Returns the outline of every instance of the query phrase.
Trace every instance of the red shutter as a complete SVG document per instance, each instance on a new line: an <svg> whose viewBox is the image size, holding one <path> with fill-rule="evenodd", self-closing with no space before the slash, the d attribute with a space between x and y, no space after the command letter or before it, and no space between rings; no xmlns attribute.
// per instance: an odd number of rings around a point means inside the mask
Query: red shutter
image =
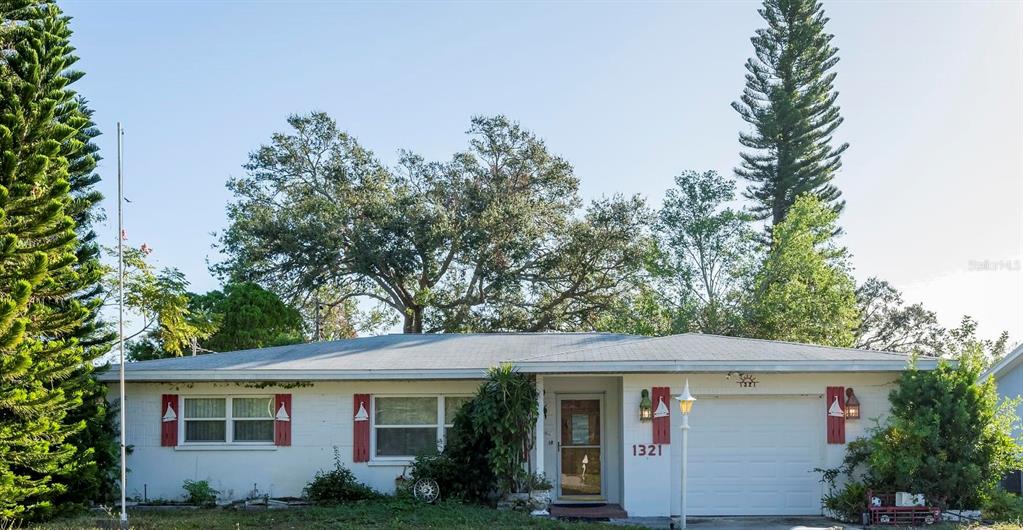
<svg viewBox="0 0 1023 530"><path fill-rule="evenodd" d="M275 413L274 430L274 443L278 446L290 446L292 429L291 427L292 419L292 398L291 394L276 394L274 409Z"/></svg>
<svg viewBox="0 0 1023 530"><path fill-rule="evenodd" d="M170 394L163 394L162 398L160 411L161 431L161 446L170 447L177 446L179 413L178 395Z"/></svg>
<svg viewBox="0 0 1023 530"><path fill-rule="evenodd" d="M353 421L353 431L354 435L353 444L353 462L368 462L370 459L370 396L369 394L354 394Z"/></svg>
<svg viewBox="0 0 1023 530"><path fill-rule="evenodd" d="M669 387L652 387L652 402L653 410L655 415L652 421L653 433L653 444L670 444L670 433L671 429L670 414L672 400ZM669 414L661 417L656 416L657 411L662 401Z"/></svg>
<svg viewBox="0 0 1023 530"><path fill-rule="evenodd" d="M845 398L844 387L827 387L825 409L827 420L827 444L845 444L845 421L844 414L841 416L835 416L831 415L831 410L837 400L839 409L844 413L845 407Z"/></svg>

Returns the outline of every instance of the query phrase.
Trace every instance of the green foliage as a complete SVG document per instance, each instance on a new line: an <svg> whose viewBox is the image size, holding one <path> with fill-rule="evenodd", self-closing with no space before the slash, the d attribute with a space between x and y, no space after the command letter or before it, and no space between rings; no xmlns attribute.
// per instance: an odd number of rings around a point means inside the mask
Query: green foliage
<svg viewBox="0 0 1023 530"><path fill-rule="evenodd" d="M727 335L737 334L743 329L742 316L743 293L748 289L755 266L757 254L749 216L725 206L734 198L734 182L712 171L702 172L686 171L675 178L675 187L668 190L655 228L663 265L660 269L662 292L668 293L678 311L688 311L692 329L678 330Z"/></svg>
<svg viewBox="0 0 1023 530"><path fill-rule="evenodd" d="M797 199L785 220L773 229L773 244L769 254L755 278L754 297L751 308L751 332L758 338L845 347L852 346L855 338L854 331L859 324L854 281L849 274L848 251L834 242L838 214L811 195L805 195Z"/></svg>
<svg viewBox="0 0 1023 530"><path fill-rule="evenodd" d="M52 498L55 515L68 515L95 505L112 506L119 495L120 447L117 437L118 429L118 408L106 401L108 386L90 378L90 385L86 388L81 405L69 413L68 421L85 421L85 428L74 435L69 441L79 450L75 455L76 465L67 472L54 479L65 485L66 489ZM96 375L110 369L107 365L96 369ZM126 452L131 453L130 445Z"/></svg>
<svg viewBox="0 0 1023 530"><path fill-rule="evenodd" d="M338 449L334 447L334 469L325 471L321 470L317 472L311 482L307 484L303 491L305 497L318 504L332 504L380 497L380 494L371 488L359 482L353 473L342 463Z"/></svg>
<svg viewBox="0 0 1023 530"><path fill-rule="evenodd" d="M221 492L212 488L206 480L199 481L185 480L183 484L183 488L186 492L186 502L192 504L205 507L213 507L216 503L217 497Z"/></svg>
<svg viewBox="0 0 1023 530"><path fill-rule="evenodd" d="M144 243L140 248L124 247L123 254L125 267L124 278L124 305L142 316L142 326L125 339L129 341L127 356L130 361L137 361L179 356L191 351L192 343L209 337L217 330L219 323L214 315L199 308L191 307L188 289L189 283L182 272L174 268L157 269L148 261L151 249ZM108 268L105 278L107 289L116 298L118 291L118 271L114 268Z"/></svg>
<svg viewBox="0 0 1023 530"><path fill-rule="evenodd" d="M857 523L861 522L861 515L865 510L868 489L866 485L855 481L851 481L839 488L831 488L822 499L824 507L844 521Z"/></svg>
<svg viewBox="0 0 1023 530"><path fill-rule="evenodd" d="M677 301L669 299L659 287L663 283L651 277L650 283L641 284L632 292L622 297L607 311L602 313L594 328L602 332L621 333L651 336L663 336L690 331L691 306L677 306Z"/></svg>
<svg viewBox="0 0 1023 530"><path fill-rule="evenodd" d="M544 473L533 473L529 480L527 488L530 491L539 491L552 490L554 486L547 478Z"/></svg>
<svg viewBox="0 0 1023 530"><path fill-rule="evenodd" d="M907 491L924 493L930 502L943 506L965 509L977 507L997 492L1000 477L1021 465L1021 454L1012 433L1016 423L1015 400L999 400L994 379L978 380L983 368L983 352L979 343L960 347L963 353L955 364L942 360L934 371L922 371L912 367L901 375L898 386L890 393L891 411L887 423L876 426L869 437L849 443L842 470L876 491Z"/></svg>
<svg viewBox="0 0 1023 530"><path fill-rule="evenodd" d="M982 514L985 520L1000 522L1009 522L1019 524L1023 523L1023 498L1017 495L998 488L989 494L986 498L982 508Z"/></svg>
<svg viewBox="0 0 1023 530"><path fill-rule="evenodd" d="M56 496L69 490L64 480L90 465L91 452L77 452L70 440L86 426L77 412L91 383L91 362L106 346L94 314L98 304L96 281L99 271L88 224L95 214L95 163L92 122L70 85L83 75L71 68L78 59L73 55L68 20L53 3L5 0L0 1L0 120L0 271L0 429L0 520L45 515Z"/></svg>
<svg viewBox="0 0 1023 530"><path fill-rule="evenodd" d="M746 86L742 97L731 105L754 130L750 133L740 133L739 141L749 151L741 152L742 163L735 173L750 182L745 195L754 201L753 212L760 219L768 219L772 226L781 223L798 197L808 193L817 197L821 203L837 212L841 210L840 191L830 182L841 166L841 154L848 148L848 144L832 147L832 138L842 121L833 86L836 75L832 70L838 61L837 50L830 44L834 36L825 32L827 20L819 0L765 0L760 13L768 26L757 30L751 40L756 55L746 62Z"/></svg>
<svg viewBox="0 0 1023 530"><path fill-rule="evenodd" d="M871 277L856 289L856 293L861 321L856 331L855 348L908 353L916 351L931 355L935 355L941 344L945 331L939 324L935 313L926 309L920 303L905 305L901 293L886 281Z"/></svg>
<svg viewBox="0 0 1023 530"><path fill-rule="evenodd" d="M577 179L566 161L550 152L542 140L503 117L474 117L469 128L469 148L446 162L428 162L414 154L404 152L397 167L388 169L322 112L288 118L293 131L273 135L271 142L250 155L246 176L228 183L236 200L227 207L230 224L220 243L229 260L215 268L226 278L258 281L295 305L319 295L326 306L339 307L352 298L375 300L401 319L404 332L511 330L587 329L629 288L639 272L646 212L642 199L617 197L592 203L581 218L574 215L580 204Z"/></svg>
<svg viewBox="0 0 1023 530"><path fill-rule="evenodd" d="M476 430L474 419L477 409L477 399L468 402L458 411L448 432L443 451L438 455L430 456L426 455L417 457L411 466L410 475L413 482L422 478L431 478L437 481L444 498L477 503L488 503L497 485L497 480L489 456L494 447L492 440L485 432Z"/></svg>
<svg viewBox="0 0 1023 530"><path fill-rule="evenodd" d="M494 444L488 453L488 459L497 479L497 485L503 493L527 491L533 471L529 455L534 446L536 422L539 416L538 395L534 381L526 375L514 370L511 365L506 364L490 369L475 398L473 408L473 422L477 435L487 436Z"/></svg>
<svg viewBox="0 0 1023 530"><path fill-rule="evenodd" d="M971 316L963 316L959 327L947 330L942 334L941 339L935 349L935 355L951 359L958 359L964 356L978 356L981 364L986 368L1001 359L1006 353L1008 341L1008 334L1005 330L994 340L981 339L976 336L977 323Z"/></svg>
<svg viewBox="0 0 1023 530"><path fill-rule="evenodd" d="M212 291L202 295L191 295L189 304L191 312L214 315L219 325L218 330L200 343L204 349L221 352L299 343L303 341L303 326L301 314L295 309L285 304L274 294L253 283L230 283L221 291Z"/></svg>

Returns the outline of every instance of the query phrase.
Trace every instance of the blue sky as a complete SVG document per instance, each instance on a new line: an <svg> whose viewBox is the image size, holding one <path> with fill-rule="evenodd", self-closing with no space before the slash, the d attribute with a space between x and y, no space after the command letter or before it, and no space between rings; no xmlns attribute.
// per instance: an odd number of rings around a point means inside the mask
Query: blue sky
<svg viewBox="0 0 1023 530"><path fill-rule="evenodd" d="M738 161L737 133L746 127L729 105L741 92L752 31L761 25L757 2L359 3L325 2L139 2L90 0L65 2L85 77L75 88L90 100L103 132L102 192L115 196L115 122L125 124L126 220L131 244L149 243L160 265L180 267L199 291L218 287L206 264L218 260L210 233L225 227L226 178L240 175L248 153L284 127L286 115L323 109L387 163L396 160L397 149L412 149L429 158L444 159L466 146L465 132L471 115L504 113L543 137L551 148L574 164L585 197L638 192L656 206L679 171L714 169L728 176ZM922 301L951 326L965 313L976 317L987 337L1008 329L1016 342L1023 338L1023 6L1014 2L864 2L824 2L840 57L837 86L845 122L836 135L851 144L836 182L849 204L841 219L859 280L878 275L904 290L909 301ZM115 242L114 202L104 203L112 221L100 228Z"/></svg>

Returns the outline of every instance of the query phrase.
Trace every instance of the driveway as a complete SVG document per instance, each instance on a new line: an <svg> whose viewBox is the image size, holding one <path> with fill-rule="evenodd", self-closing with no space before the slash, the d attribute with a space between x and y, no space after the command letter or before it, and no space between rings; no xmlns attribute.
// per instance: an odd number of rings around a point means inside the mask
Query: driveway
<svg viewBox="0 0 1023 530"><path fill-rule="evenodd" d="M860 530L860 526L852 526L822 517L789 517L779 516L777 517L689 517L687 527L692 530ZM653 518L629 518L625 520L612 521L612 523L637 525L657 529L670 529L670 520L666 518L651 517Z"/></svg>

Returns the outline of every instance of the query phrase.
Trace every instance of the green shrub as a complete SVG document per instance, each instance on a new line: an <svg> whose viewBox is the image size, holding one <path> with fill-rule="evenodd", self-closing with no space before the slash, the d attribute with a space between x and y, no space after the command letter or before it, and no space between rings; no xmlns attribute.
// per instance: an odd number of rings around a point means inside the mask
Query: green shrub
<svg viewBox="0 0 1023 530"><path fill-rule="evenodd" d="M475 430L473 419L477 402L475 398L468 402L458 411L448 432L444 449L440 455L424 455L416 458L410 471L411 482L427 477L436 480L444 498L477 503L488 503L496 487L496 479L488 455L494 444L486 434Z"/></svg>
<svg viewBox="0 0 1023 530"><path fill-rule="evenodd" d="M200 506L214 506L220 492L212 488L206 480L199 481L185 480L182 488L187 492L186 502Z"/></svg>
<svg viewBox="0 0 1023 530"><path fill-rule="evenodd" d="M382 495L370 487L359 482L351 470L345 467L341 461L338 449L334 447L334 469L327 471L318 471L311 482L307 484L303 491L305 497L318 504L331 504L359 500L378 498Z"/></svg>
<svg viewBox="0 0 1023 530"><path fill-rule="evenodd" d="M877 492L891 493L901 491L924 494L929 504L945 508L974 509L997 492L999 479L1008 471L1020 467L1020 449L1013 437L1013 429L1018 420L1015 413L1016 400L999 400L993 379L980 379L985 364L981 344L968 340L955 349L958 353L957 364L942 359L935 370L921 371L912 366L901 375L897 386L890 394L891 409L889 420L870 429L868 437L850 442L842 467L827 472L834 475L843 474Z"/></svg>
<svg viewBox="0 0 1023 530"><path fill-rule="evenodd" d="M530 478L527 490L531 492L536 491L544 491L553 489L553 484L549 481L544 473L533 473Z"/></svg>
<svg viewBox="0 0 1023 530"><path fill-rule="evenodd" d="M983 506L982 514L985 520L989 520L997 522L1010 522L1018 524L1023 521L1023 498L1017 495L1000 488L988 495Z"/></svg>
<svg viewBox="0 0 1023 530"><path fill-rule="evenodd" d="M867 486L857 482L850 482L841 487L830 490L822 499L824 506L843 521L847 522L858 523L862 520L862 514L866 509L866 502Z"/></svg>
<svg viewBox="0 0 1023 530"><path fill-rule="evenodd" d="M537 390L534 382L528 375L515 371L511 365L505 364L490 369L475 399L473 414L474 431L481 436L487 436L493 444L487 455L502 493L527 491L533 471L529 457L535 441L535 426L539 415Z"/></svg>

